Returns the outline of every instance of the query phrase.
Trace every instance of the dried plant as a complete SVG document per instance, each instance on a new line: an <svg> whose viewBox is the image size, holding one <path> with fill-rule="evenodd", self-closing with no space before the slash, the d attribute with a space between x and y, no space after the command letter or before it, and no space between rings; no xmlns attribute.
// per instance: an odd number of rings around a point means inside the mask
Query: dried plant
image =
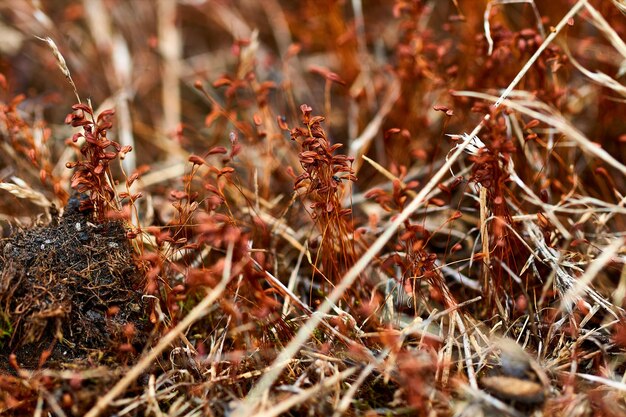
<svg viewBox="0 0 626 417"><path fill-rule="evenodd" d="M290 2L283 0L256 2L109 2L86 0L64 4L18 1L0 5L0 94L0 226L5 238L0 243L0 412L12 415L212 415L247 416L309 415L576 416L626 414L623 392L626 286L623 230L626 226L624 87L626 51L623 2L504 0L429 2L423 0ZM101 109L78 103L62 125L65 110L80 100L77 91L88 93ZM54 263L67 252L65 266ZM60 218L53 207L66 207Z"/></svg>
<svg viewBox="0 0 626 417"><path fill-rule="evenodd" d="M83 131L74 134L68 144L76 144L80 138L84 138L84 143L79 150L82 157L75 162L67 162L66 167L74 170L71 180L71 187L79 193L88 193L89 199L81 202L81 210L93 210L95 218L101 221L105 219L109 209L120 211L119 202L114 188L115 184L111 171L110 163L117 158L122 158L133 149L129 146L122 146L118 143L107 138L107 131L111 129L113 125L111 120L114 114L114 110L105 110L96 116L91 106L84 104L77 104L71 107L75 110L66 117L65 122L74 127L80 127Z"/></svg>
<svg viewBox="0 0 626 417"><path fill-rule="evenodd" d="M345 188L344 181L348 183L356 180L351 167L351 158L345 155L335 155L335 151L340 148L341 144L331 145L321 125L325 118L319 116L311 116L312 110L308 105L301 105L302 121L305 127L292 129L290 133L291 139L298 142L302 150L299 154L299 159L304 172L296 178L294 187L297 191L302 190L302 196L310 201L311 217L317 222L321 235L321 242L318 252L318 256L323 266L322 272L327 280L334 282L355 262L356 250L350 236L353 231L351 225L351 209L342 207L343 193L350 190Z"/></svg>

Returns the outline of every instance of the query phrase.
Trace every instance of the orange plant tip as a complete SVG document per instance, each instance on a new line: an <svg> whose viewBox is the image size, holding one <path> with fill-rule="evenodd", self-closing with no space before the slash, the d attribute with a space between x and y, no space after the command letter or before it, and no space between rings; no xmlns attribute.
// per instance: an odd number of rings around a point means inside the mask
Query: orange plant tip
<svg viewBox="0 0 626 417"><path fill-rule="evenodd" d="M188 161L195 165L202 165L206 164L206 163L202 157L195 155L191 155L188 159Z"/></svg>
<svg viewBox="0 0 626 417"><path fill-rule="evenodd" d="M12 353L9 356L9 363L14 370L19 371L20 369L19 363L18 363L16 354Z"/></svg>
<svg viewBox="0 0 626 417"><path fill-rule="evenodd" d="M435 111L439 111L443 112L449 117L453 116L454 114L453 110L444 105L436 105L432 107Z"/></svg>
<svg viewBox="0 0 626 417"><path fill-rule="evenodd" d="M127 343L124 343L119 346L119 351L123 353L127 353L135 351L131 344Z"/></svg>
<svg viewBox="0 0 626 417"><path fill-rule="evenodd" d="M536 127L540 124L539 120L535 119L534 119L529 122L523 127L523 130L528 130Z"/></svg>
<svg viewBox="0 0 626 417"><path fill-rule="evenodd" d="M68 393L64 393L62 397L62 404L64 408L68 408L72 406L73 405L73 401L72 396Z"/></svg>
<svg viewBox="0 0 626 417"><path fill-rule="evenodd" d="M197 79L194 83L194 86L196 89L203 90L203 85L202 81L198 80Z"/></svg>
<svg viewBox="0 0 626 417"><path fill-rule="evenodd" d="M277 120L279 128L282 130L286 131L290 130L287 124L287 121L285 116L277 116Z"/></svg>
<svg viewBox="0 0 626 417"><path fill-rule="evenodd" d="M431 198L429 201L429 203L434 205L438 207L441 207L445 205L445 201L441 199L437 198Z"/></svg>
<svg viewBox="0 0 626 417"><path fill-rule="evenodd" d="M118 306L112 306L107 309L107 316L110 317L117 315L120 311L120 307Z"/></svg>
<svg viewBox="0 0 626 417"><path fill-rule="evenodd" d="M218 146L211 148L207 154L207 155L220 154L227 154L228 152L228 151L225 147L221 146Z"/></svg>
<svg viewBox="0 0 626 417"><path fill-rule="evenodd" d="M481 260L486 257L485 256L483 252L478 252L474 254L473 257L474 260Z"/></svg>
<svg viewBox="0 0 626 417"><path fill-rule="evenodd" d="M589 313L591 309L591 305L586 301L582 299L579 299L576 304L577 307L580 312L584 314L588 314Z"/></svg>

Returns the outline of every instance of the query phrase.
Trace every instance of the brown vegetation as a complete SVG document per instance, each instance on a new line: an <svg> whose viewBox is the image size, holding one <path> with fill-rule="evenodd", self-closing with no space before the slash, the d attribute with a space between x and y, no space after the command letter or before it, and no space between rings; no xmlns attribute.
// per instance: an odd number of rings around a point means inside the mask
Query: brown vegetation
<svg viewBox="0 0 626 417"><path fill-rule="evenodd" d="M0 415L265 416L289 415L558 416L625 416L626 177L626 88L626 8L623 1L361 1L134 1L86 0L34 2L0 1L0 213Z"/></svg>

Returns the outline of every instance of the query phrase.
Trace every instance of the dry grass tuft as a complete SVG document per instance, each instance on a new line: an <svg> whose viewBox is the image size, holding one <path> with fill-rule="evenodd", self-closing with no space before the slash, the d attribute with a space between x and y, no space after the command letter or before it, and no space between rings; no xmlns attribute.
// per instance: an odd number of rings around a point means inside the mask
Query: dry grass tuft
<svg viewBox="0 0 626 417"><path fill-rule="evenodd" d="M626 244L626 135L625 114L626 32L623 2L500 0L433 2L419 0L290 2L279 0L256 2L116 2L80 0L52 4L24 1L0 2L0 127L0 225L0 413L11 415L162 416L396 415L445 416L617 416L626 414Z"/></svg>

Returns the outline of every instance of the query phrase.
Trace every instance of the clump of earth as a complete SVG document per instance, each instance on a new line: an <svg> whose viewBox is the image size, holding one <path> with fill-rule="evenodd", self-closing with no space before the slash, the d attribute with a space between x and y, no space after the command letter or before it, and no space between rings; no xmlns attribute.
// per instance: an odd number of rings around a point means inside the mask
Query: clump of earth
<svg viewBox="0 0 626 417"><path fill-rule="evenodd" d="M50 224L16 232L10 237L0 241L0 359L1 367L7 368L8 358L13 353L20 367L36 368L46 359L46 366L59 366L77 360L87 360L92 363L132 355L144 345L148 328L140 292L141 276L132 259L132 251L122 223L117 221L94 222L92 214L81 210L81 202L86 197L77 195L71 198L61 217L55 217Z"/></svg>

